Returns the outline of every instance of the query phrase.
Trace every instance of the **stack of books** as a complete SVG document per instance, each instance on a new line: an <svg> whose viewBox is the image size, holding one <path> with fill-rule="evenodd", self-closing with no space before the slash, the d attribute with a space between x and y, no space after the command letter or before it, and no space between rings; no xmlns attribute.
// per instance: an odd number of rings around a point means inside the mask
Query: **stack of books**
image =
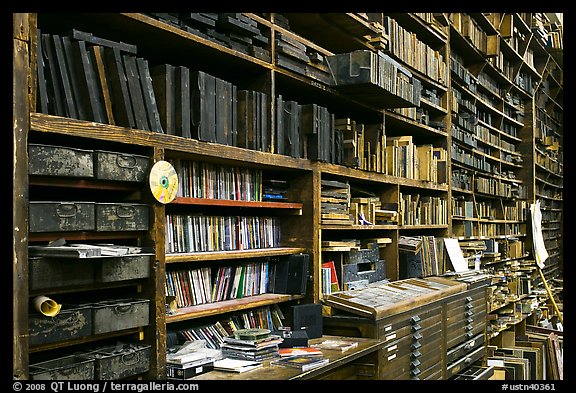
<svg viewBox="0 0 576 393"><path fill-rule="evenodd" d="M280 359L275 360L270 363L272 365L296 368L304 372L324 365L329 363L329 359L324 357L324 355L321 349L310 346L306 347L280 348L279 351Z"/></svg>
<svg viewBox="0 0 576 393"><path fill-rule="evenodd" d="M287 356L283 356L275 360L270 363L271 365L296 368L304 372L315 368L320 367L329 363L329 358L327 358L322 355L300 354L301 355Z"/></svg>
<svg viewBox="0 0 576 393"><path fill-rule="evenodd" d="M240 329L235 332L233 336L224 337L224 341L221 346L223 356L229 358L256 361L261 361L273 358L278 357L279 344L283 341L283 338L277 335L271 334L271 331L267 329Z"/></svg>

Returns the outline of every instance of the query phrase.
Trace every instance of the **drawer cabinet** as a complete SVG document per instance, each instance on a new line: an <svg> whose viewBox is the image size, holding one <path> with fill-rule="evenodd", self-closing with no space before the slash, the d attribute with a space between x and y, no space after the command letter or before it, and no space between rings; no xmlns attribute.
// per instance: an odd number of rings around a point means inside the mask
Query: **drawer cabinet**
<svg viewBox="0 0 576 393"><path fill-rule="evenodd" d="M412 301L414 307L394 313L395 305L392 301L387 309L383 307L376 314L386 315L381 318L354 315L353 311L331 304L336 310L335 315L323 317L324 334L376 338L386 343L379 351L380 368L377 377L382 380L407 380L446 379L459 373L486 354L485 336L486 322L486 307L485 286L480 286L469 290L466 285L462 285L457 292L451 291L430 301L419 302L417 294ZM396 285L403 285L400 279Z"/></svg>

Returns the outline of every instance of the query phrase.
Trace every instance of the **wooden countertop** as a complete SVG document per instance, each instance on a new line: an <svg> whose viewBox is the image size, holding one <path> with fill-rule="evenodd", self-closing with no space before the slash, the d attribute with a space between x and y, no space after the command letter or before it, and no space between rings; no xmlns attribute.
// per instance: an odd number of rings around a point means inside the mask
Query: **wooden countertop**
<svg viewBox="0 0 576 393"><path fill-rule="evenodd" d="M320 375L354 361L378 350L384 345L384 342L376 339L349 337L329 336L324 336L321 338L309 339L309 345L315 344L327 339L340 339L352 341L356 341L360 344L356 347L344 352L329 350L323 350L324 356L330 360L328 364L305 372L303 372L295 368L276 366L269 364L275 359L263 361L263 367L250 371L242 373L238 373L215 370L200 375L192 378L189 380L297 380L314 379Z"/></svg>

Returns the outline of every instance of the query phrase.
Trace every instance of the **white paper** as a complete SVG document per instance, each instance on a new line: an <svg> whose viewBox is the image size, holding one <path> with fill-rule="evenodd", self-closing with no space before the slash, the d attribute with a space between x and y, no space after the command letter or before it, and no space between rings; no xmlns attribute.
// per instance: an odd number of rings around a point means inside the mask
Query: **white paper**
<svg viewBox="0 0 576 393"><path fill-rule="evenodd" d="M541 223L542 217L540 207L540 202L538 199L535 204L530 205L532 228L533 245L536 262L541 269L543 269L545 260L549 257L548 253L545 246L542 234Z"/></svg>
<svg viewBox="0 0 576 393"><path fill-rule="evenodd" d="M464 272L469 270L467 261L464 257L461 249L457 239L453 238L444 238L445 247L455 272Z"/></svg>

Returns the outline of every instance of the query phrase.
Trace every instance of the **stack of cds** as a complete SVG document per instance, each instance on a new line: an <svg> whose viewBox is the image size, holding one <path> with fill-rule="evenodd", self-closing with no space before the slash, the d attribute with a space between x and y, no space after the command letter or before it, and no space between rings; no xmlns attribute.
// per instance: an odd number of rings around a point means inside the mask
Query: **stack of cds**
<svg viewBox="0 0 576 393"><path fill-rule="evenodd" d="M279 357L278 352L279 344L284 340L280 336L271 334L271 331L267 329L240 329L235 332L233 336L224 337L224 341L221 345L222 355L225 357L239 359L258 361Z"/></svg>

